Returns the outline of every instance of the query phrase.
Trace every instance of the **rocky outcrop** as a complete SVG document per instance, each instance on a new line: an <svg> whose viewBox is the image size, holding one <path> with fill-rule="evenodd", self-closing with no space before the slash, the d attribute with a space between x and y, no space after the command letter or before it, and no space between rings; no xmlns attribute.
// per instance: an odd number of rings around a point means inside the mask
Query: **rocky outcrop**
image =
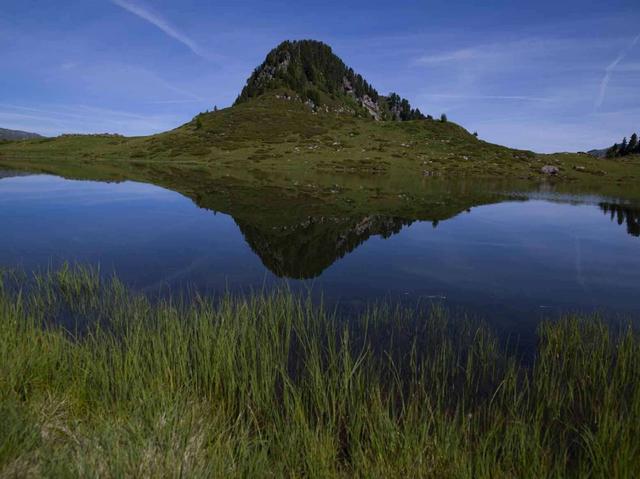
<svg viewBox="0 0 640 479"><path fill-rule="evenodd" d="M554 176L558 175L560 171L558 167L551 165L546 165L541 168L541 173L552 176Z"/></svg>
<svg viewBox="0 0 640 479"><path fill-rule="evenodd" d="M360 101L361 106L376 120L378 121L382 120L382 115L380 105L376 102L367 95L364 95Z"/></svg>
<svg viewBox="0 0 640 479"><path fill-rule="evenodd" d="M347 77L343 77L343 84L342 82L344 93L357 99L361 107L363 107L376 121L382 120L382 114L380 104L372 99L368 94L365 94L360 97L358 97L351 83Z"/></svg>
<svg viewBox="0 0 640 479"><path fill-rule="evenodd" d="M257 75L256 82L260 84L267 84L276 77L279 72L283 72L287 70L291 61L291 56L289 52L284 52L283 56L276 65L265 65L259 70Z"/></svg>

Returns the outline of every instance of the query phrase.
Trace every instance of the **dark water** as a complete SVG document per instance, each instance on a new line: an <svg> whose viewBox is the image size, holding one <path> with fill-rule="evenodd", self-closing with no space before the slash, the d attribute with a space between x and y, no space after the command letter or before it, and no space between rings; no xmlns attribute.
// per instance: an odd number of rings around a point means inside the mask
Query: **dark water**
<svg viewBox="0 0 640 479"><path fill-rule="evenodd" d="M478 206L439 223L373 216L361 218L312 217L299 224L271 227L259 226L196 206L189 198L164 188L132 182L110 183L65 180L54 176L37 175L0 178L0 267L36 270L66 262L99 263L102 272L116 272L128 285L147 292L172 291L189 286L204 292L258 288L287 279L293 287L309 288L340 304L360 305L378 298L393 298L408 302L435 301L462 308L510 329L533 325L539 317L577 311L601 311L615 315L637 316L640 311L640 209L596 198L571 198L571 202L538 198Z"/></svg>

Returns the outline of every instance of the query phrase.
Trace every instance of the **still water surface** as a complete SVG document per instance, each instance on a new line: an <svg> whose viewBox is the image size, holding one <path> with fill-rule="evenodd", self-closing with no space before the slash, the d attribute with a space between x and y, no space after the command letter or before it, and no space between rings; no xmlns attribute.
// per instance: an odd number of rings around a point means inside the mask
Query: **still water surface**
<svg viewBox="0 0 640 479"><path fill-rule="evenodd" d="M103 273L114 272L129 285L144 292L174 291L189 287L207 293L256 289L286 281L294 288L309 288L342 305L360 305L384 297L410 302L437 301L469 311L514 331L549 315L575 311L603 311L613 315L638 316L640 304L640 210L595 198L572 198L571 202L540 198L478 206L438 224L372 216L360 219L320 218L290 228L282 240L228 216L197 207L189 198L156 186L132 182L112 183L67 180L46 174L0 178L0 267L32 271L69 262L99 264Z"/></svg>

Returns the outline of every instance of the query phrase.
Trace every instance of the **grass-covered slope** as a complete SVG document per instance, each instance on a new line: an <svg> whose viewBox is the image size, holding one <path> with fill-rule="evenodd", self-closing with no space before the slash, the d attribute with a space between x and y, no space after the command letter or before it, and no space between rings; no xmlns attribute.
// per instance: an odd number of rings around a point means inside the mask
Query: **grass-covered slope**
<svg viewBox="0 0 640 479"><path fill-rule="evenodd" d="M640 159L634 156L602 160L586 154L541 155L494 145L480 140L456 124L424 118L397 95L382 96L363 78L345 65L327 45L316 41L305 40L283 43L270 52L263 63L251 75L233 107L196 116L192 121L174 130L153 136L134 138L104 135L88 136L69 136L14 142L0 142L0 167L52 172L68 176L107 179L135 179L163 184L172 183L181 191L198 189L198 195L208 194L192 182L197 175L213 189L228 187L255 192L260 189L284 190L288 196L302 197L363 210L367 213L390 213L399 199L413 205L418 201L425 181L432 177L485 178L538 182L547 178L542 172L542 166L551 166L556 175L552 179L576 189L640 198Z"/></svg>
<svg viewBox="0 0 640 479"><path fill-rule="evenodd" d="M0 144L0 168L52 173L71 178L105 180L134 180L153 183L179 192L193 199L199 206L233 215L251 236L251 245L269 262L287 248L304 245L291 243L291 231L301 230L312 217L322 225L358 224L369 217L390 217L399 220L444 220L476 205L503 200L513 191L535 189L541 181L553 181L557 190L572 193L596 193L635 200L640 200L640 160L630 157L603 160L587 155L540 155L490 144L478 139L456 124L430 120L377 122L347 114L312 112L304 103L284 99L277 91L229 108L204 114L175 130L148 137L129 138L114 136L72 136ZM312 274L321 264L294 267L275 260L276 270L302 276ZM548 178L539 171L546 164L557 165L560 171L558 177ZM341 252L327 252L327 261Z"/></svg>
<svg viewBox="0 0 640 479"><path fill-rule="evenodd" d="M285 293L272 296L225 298L218 304L202 297L182 303L154 302L127 292L119 282L103 282L87 270L63 270L30 283L3 279L0 289L0 477L419 477L448 478L633 477L640 468L640 339L629 329L611 329L599 320L570 319L540 325L534 362L524 361L504 347L486 327L447 314L444 310L408 311L382 307L349 322ZM90 327L76 334L73 320ZM50 322L65 317L67 329ZM20 295L14 288L32 287Z"/></svg>
<svg viewBox="0 0 640 479"><path fill-rule="evenodd" d="M300 216L345 212L357 216L380 214L407 218L442 219L447 215L426 213L434 209L433 193L441 179L454 179L463 186L457 200L483 182L524 183L530 185L551 179L561 190L602 194L640 199L640 159L632 157L603 160L580 154L541 155L485 143L455 124L431 120L399 122L379 122L338 113L314 112L301 102L280 98L277 91L229 108L205 114L172 131L148 137L129 138L113 136L72 136L0 144L0 168L50 172L68 177L113 180L128 179L155 183L182 192L204 206L231 213L231 208L253 210L269 202L275 208L279 203L291 215L300 204ZM548 178L539 171L548 163L559 168L558 177ZM445 197L436 200L449 205L457 199Z"/></svg>

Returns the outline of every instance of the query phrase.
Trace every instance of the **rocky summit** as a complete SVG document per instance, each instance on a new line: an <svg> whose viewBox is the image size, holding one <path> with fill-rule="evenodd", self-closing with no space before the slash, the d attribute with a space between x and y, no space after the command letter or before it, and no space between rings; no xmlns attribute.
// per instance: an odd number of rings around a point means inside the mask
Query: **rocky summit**
<svg viewBox="0 0 640 479"><path fill-rule="evenodd" d="M236 105L270 92L276 92L281 98L302 101L315 110L343 112L350 112L358 116L370 116L377 120L389 120L402 121L426 118L418 109L413 109L408 101L394 92L384 97L362 76L349 67L332 51L331 47L319 41L310 40L285 41L269 52L262 64L254 70L236 101Z"/></svg>

